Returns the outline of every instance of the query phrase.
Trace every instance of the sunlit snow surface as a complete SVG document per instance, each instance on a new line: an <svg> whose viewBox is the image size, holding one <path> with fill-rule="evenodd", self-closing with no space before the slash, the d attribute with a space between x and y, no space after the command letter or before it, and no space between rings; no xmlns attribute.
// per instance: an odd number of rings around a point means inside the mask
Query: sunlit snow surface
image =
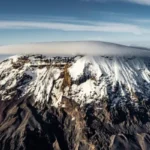
<svg viewBox="0 0 150 150"><path fill-rule="evenodd" d="M119 101L123 102L128 101L135 102L140 99L141 100L148 100L150 96L150 51L146 49L139 49L126 47L124 46L103 43L99 50L105 52L105 55L101 54L94 55L76 56L78 57L70 56L72 59L67 69L71 78L71 86L67 86L63 91L62 88L63 79L60 74L64 72L64 67L60 68L57 64L58 62L53 61L50 63L46 63L42 60L48 58L37 59L36 56L29 56L26 62L22 64L21 68L14 68L12 64L15 63L19 63L21 56L16 56L12 57L5 61L0 64L0 96L2 100L11 100L11 98L16 89L20 89L22 92L20 98L31 94L36 102L44 103L46 101L51 101L51 104L57 107L60 105L62 96L65 96L69 98L74 100L82 106L85 104L93 102L98 102L105 98L112 101L112 106L115 106ZM93 49L93 54L97 54L94 46L94 42L88 43L86 48ZM68 65L68 62L64 61L63 56L59 58L59 65L60 64ZM21 82L21 78L25 75L27 75L31 78ZM64 48L70 48L70 44L73 46L77 43L77 48L80 42L76 42L76 43L69 43L68 42L69 46ZM83 78L83 81L79 83L76 82ZM49 66L37 67L32 66L40 66L43 65L47 65ZM112 45L112 52L107 55L106 53L110 52ZM100 43L96 42L95 46L102 44ZM80 50L81 49L86 47L81 46ZM117 49L113 48L117 46ZM108 49L105 47L109 47ZM65 51L69 51L68 49ZM67 55L66 53L63 55Z"/></svg>

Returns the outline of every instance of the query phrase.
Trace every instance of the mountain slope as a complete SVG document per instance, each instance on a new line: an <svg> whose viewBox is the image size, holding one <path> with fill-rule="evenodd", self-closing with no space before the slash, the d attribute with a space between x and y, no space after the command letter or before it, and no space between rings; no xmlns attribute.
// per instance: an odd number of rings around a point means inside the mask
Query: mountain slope
<svg viewBox="0 0 150 150"><path fill-rule="evenodd" d="M150 144L150 62L149 55L129 55L129 53L125 55L104 55L90 56L86 55L49 57L42 55L21 55L11 57L0 63L0 150L39 150L43 149L48 150L130 150L149 150ZM147 54L150 53L147 49Z"/></svg>
<svg viewBox="0 0 150 150"><path fill-rule="evenodd" d="M122 102L129 100L136 102L140 99L143 100L147 100L150 96L150 61L148 57L119 57L115 56L111 57L99 56L88 56L66 57L55 57L49 58L42 56L32 56L19 56L13 57L6 61L1 63L0 68L1 78L0 85L1 87L0 92L2 100L12 99L12 97L17 93L18 98L23 97L27 95L32 95L37 103L38 102L43 103L52 99L52 105L58 106L63 96L65 96L73 100L82 105L92 102L100 101L104 98L111 99L113 106L117 103L120 98Z"/></svg>

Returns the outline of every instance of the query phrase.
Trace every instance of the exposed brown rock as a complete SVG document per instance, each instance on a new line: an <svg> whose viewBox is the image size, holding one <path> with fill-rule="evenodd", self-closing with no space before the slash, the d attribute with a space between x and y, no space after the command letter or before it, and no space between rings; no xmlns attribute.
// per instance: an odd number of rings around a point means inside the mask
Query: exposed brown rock
<svg viewBox="0 0 150 150"><path fill-rule="evenodd" d="M72 100L63 97L62 101L62 105L58 108L51 107L48 103L44 106L40 108L35 105L28 99L24 99L16 101L14 100L8 102L4 102L0 101L0 105L1 109L0 114L1 118L0 125L0 150L32 150L34 149L39 150L45 149L50 150L115 150L149 150L150 144L150 134L149 136L150 129L149 118L148 114L149 110L142 106L141 105L142 112L133 108L130 111L130 107L128 105L125 109L118 106L115 110L108 108L110 107L106 103L100 104L90 104L81 108L77 103ZM103 105L102 109L96 109L99 105Z"/></svg>

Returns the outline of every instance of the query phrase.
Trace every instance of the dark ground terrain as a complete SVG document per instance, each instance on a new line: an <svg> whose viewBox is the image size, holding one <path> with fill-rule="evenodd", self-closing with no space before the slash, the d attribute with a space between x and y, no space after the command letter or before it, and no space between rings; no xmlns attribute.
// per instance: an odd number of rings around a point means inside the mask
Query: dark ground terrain
<svg viewBox="0 0 150 150"><path fill-rule="evenodd" d="M65 104L65 108L61 107L57 108L51 107L48 103L43 105L42 107L37 104L32 102L32 97L28 97L28 98L15 101L15 100L5 102L1 101L0 102L0 150L133 150L150 150L150 115L149 106L150 108L150 103L146 102L142 104L138 109L130 104L127 103L125 107L118 104L115 109L109 107L109 102L104 101L103 103L99 104L91 104L80 108L78 104L73 101L63 97L62 101L62 105ZM103 109L95 109L96 105L101 105Z"/></svg>

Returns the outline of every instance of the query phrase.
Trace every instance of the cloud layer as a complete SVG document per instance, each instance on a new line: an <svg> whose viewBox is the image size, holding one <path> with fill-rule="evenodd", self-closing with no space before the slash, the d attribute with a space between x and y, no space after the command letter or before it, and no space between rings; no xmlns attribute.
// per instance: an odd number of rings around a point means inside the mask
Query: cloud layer
<svg viewBox="0 0 150 150"><path fill-rule="evenodd" d="M78 23L72 23L54 22L43 22L19 21L0 21L0 29L45 29L54 30L71 31L83 31L100 32L113 32L124 33L141 34L145 32L145 30L140 27L136 25L130 24L107 22L91 22L85 21Z"/></svg>
<svg viewBox="0 0 150 150"><path fill-rule="evenodd" d="M144 49L129 47L115 44L103 42L98 42L94 41L92 42L60 42L42 43L37 43L18 45L0 46L0 54L41 54L39 53L50 55L74 55L78 54L95 55L104 55L130 56L150 56L150 51L146 49Z"/></svg>

